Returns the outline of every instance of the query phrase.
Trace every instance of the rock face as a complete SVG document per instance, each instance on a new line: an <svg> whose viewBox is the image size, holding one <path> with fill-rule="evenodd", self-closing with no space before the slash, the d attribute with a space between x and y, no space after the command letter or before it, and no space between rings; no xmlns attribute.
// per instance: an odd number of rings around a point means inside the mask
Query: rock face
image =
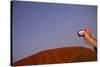
<svg viewBox="0 0 100 67"><path fill-rule="evenodd" d="M34 65L47 64L63 63L67 63L78 62L93 61L96 61L97 59L97 57L95 52L88 48L82 47L65 47L63 48L58 48L46 50L38 53L25 58L14 63L13 65L16 66L30 65Z"/></svg>

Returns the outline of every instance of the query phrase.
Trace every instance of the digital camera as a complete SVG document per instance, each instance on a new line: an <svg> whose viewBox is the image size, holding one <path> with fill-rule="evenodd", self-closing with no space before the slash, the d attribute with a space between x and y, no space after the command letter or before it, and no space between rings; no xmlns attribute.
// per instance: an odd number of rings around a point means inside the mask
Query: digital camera
<svg viewBox="0 0 100 67"><path fill-rule="evenodd" d="M84 35L84 31L82 29L81 31L77 31L78 37L83 37Z"/></svg>

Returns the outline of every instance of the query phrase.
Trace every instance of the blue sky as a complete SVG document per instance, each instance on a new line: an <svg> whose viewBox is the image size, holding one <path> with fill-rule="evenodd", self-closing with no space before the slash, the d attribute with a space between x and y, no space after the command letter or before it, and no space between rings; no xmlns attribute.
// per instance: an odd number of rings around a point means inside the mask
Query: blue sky
<svg viewBox="0 0 100 67"><path fill-rule="evenodd" d="M95 39L97 35L97 8L96 6L82 5L63 4L45 3L33 2L15 1L13 3L13 22L12 20L13 26L13 56L14 62L23 58L31 55L43 50L55 48L68 47L77 46L81 46L89 48L93 48L92 47L88 45L88 44L84 42L83 38L78 37L77 35L77 31L82 29L84 26L88 26L88 27L91 31Z"/></svg>

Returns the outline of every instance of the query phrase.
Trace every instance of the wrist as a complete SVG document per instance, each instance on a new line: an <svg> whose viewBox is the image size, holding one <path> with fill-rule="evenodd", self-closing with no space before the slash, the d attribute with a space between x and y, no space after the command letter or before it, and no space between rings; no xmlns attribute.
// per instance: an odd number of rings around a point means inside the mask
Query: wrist
<svg viewBox="0 0 100 67"><path fill-rule="evenodd" d="M92 38L91 39L91 44L95 47L97 47L97 43L96 39Z"/></svg>

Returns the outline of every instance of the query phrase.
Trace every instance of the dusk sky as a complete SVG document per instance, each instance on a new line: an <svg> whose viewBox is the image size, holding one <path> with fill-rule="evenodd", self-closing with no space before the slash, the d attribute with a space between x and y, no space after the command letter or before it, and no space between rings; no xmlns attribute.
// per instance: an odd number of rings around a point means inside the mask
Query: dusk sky
<svg viewBox="0 0 100 67"><path fill-rule="evenodd" d="M64 47L81 46L89 48L91 48L93 47L84 42L83 38L77 36L77 31L81 30L84 26L86 26L90 29L92 34L95 37L93 38L97 38L97 8L96 6L86 5L80 5L64 4L46 3L34 2L16 1L14 1L13 4L13 14L12 18L13 28L12 33L13 31L13 60L14 62L31 55L44 50L58 48Z"/></svg>

